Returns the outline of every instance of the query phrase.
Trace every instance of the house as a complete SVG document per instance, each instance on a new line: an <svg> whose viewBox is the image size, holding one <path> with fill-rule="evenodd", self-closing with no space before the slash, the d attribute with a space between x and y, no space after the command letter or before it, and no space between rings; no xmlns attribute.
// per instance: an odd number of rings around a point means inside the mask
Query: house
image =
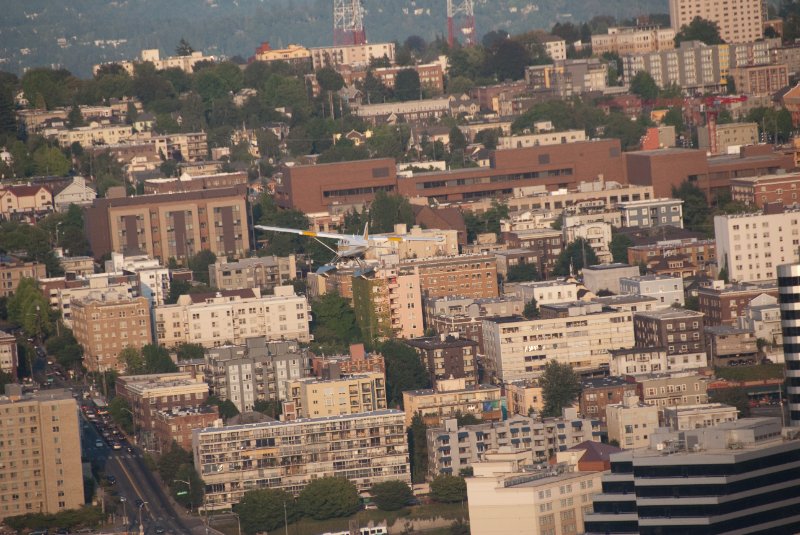
<svg viewBox="0 0 800 535"><path fill-rule="evenodd" d="M96 197L96 193L93 188L88 187L84 178L80 176L75 176L71 182L55 194L54 199L54 204L56 212L63 212L67 210L71 204L79 205L91 205Z"/></svg>
<svg viewBox="0 0 800 535"><path fill-rule="evenodd" d="M36 217L53 210L53 195L49 188L39 185L11 185L7 186L0 186L0 217L6 220L24 218L31 218L36 219Z"/></svg>

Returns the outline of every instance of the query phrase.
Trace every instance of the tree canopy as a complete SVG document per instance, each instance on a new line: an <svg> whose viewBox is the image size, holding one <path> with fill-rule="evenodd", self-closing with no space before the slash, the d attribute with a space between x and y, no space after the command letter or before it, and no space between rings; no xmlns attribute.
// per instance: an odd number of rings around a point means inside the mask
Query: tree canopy
<svg viewBox="0 0 800 535"><path fill-rule="evenodd" d="M388 511L394 511L405 507L413 495L410 487L404 482L396 480L394 481L388 481L376 484L371 488L370 493L374 502L381 510Z"/></svg>
<svg viewBox="0 0 800 535"><path fill-rule="evenodd" d="M628 249L634 245L633 240L628 236L626 234L614 233L609 247L613 257L613 261L616 263L628 263Z"/></svg>
<svg viewBox="0 0 800 535"><path fill-rule="evenodd" d="M554 274L560 276L568 276L571 272L578 273L585 267L595 265L599 263L596 254L590 245L582 238L577 238L576 240L568 244L559 256L553 271Z"/></svg>
<svg viewBox="0 0 800 535"><path fill-rule="evenodd" d="M243 533L250 535L264 531L273 532L284 525L284 513L286 513L286 521L292 523L300 518L301 512L293 496L282 489L259 489L245 492L240 502L234 506L234 511L239 515Z"/></svg>
<svg viewBox="0 0 800 535"><path fill-rule="evenodd" d="M563 408L571 406L575 401L580 392L580 384L571 366L551 359L545 366L544 371L539 381L541 386L544 404L542 415L546 417L556 417L561 416Z"/></svg>
<svg viewBox="0 0 800 535"><path fill-rule="evenodd" d="M398 407L402 405L402 392L408 390L415 390L431 387L428 372L414 349L399 340L387 340L378 347L378 351L383 355L386 369L387 401L389 405Z"/></svg>
<svg viewBox="0 0 800 535"><path fill-rule="evenodd" d="M345 517L354 513L360 508L361 503L356 486L346 478L332 477L324 477L311 481L300 494L298 500L299 505L304 514L316 520L325 520L330 518Z"/></svg>
<svg viewBox="0 0 800 535"><path fill-rule="evenodd" d="M315 344L321 349L330 353L345 352L350 344L361 340L361 333L356 321L355 312L347 300L336 293L332 292L319 297L311 302L312 317L311 328Z"/></svg>
<svg viewBox="0 0 800 535"><path fill-rule="evenodd" d="M462 476L446 475L442 474L434 478L430 483L430 497L434 500L441 503L456 503L465 501L467 497L466 486L466 482Z"/></svg>
<svg viewBox="0 0 800 535"><path fill-rule="evenodd" d="M630 81L630 92L639 96L643 99L649 101L656 99L659 94L659 88L652 76L647 71L638 71Z"/></svg>
<svg viewBox="0 0 800 535"><path fill-rule="evenodd" d="M719 27L716 22L697 16L687 25L682 26L675 36L675 40L676 46L685 41L700 41L708 45L713 45L724 44L719 31Z"/></svg>
<svg viewBox="0 0 800 535"><path fill-rule="evenodd" d="M53 323L50 317L50 308L49 303L40 290L35 279L23 277L20 281L15 292L8 300L7 308L8 312L8 319L13 323L20 326L27 335L33 337L41 337L50 334L53 329Z"/></svg>

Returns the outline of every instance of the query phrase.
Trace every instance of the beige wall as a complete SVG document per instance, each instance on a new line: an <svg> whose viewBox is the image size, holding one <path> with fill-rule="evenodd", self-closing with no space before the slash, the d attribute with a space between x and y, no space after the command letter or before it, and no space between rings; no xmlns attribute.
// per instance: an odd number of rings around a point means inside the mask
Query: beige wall
<svg viewBox="0 0 800 535"><path fill-rule="evenodd" d="M648 447L650 443L650 435L655 431L659 424L658 410L657 406L639 405L628 407L620 404L606 406L608 436L609 440L616 440L620 447L626 449Z"/></svg>
<svg viewBox="0 0 800 535"><path fill-rule="evenodd" d="M698 16L718 23L721 39L727 43L745 43L755 41L763 37L763 12L761 0L737 0L729 2L728 0L670 0L669 4L671 24L672 28L677 31L684 25L690 24L693 19Z"/></svg>
<svg viewBox="0 0 800 535"><path fill-rule="evenodd" d="M323 380L312 378L293 380L288 383L289 399L295 403L299 418L315 418L325 416L336 416L387 409L386 398L385 378L382 372L364 373L333 380Z"/></svg>
<svg viewBox="0 0 800 535"><path fill-rule="evenodd" d="M58 142L61 147L68 147L77 142L83 146L88 147L94 145L115 145L131 139L133 135L132 126L122 125L112 125L108 126L92 125L94 126L81 127L70 130L59 131L57 136Z"/></svg>

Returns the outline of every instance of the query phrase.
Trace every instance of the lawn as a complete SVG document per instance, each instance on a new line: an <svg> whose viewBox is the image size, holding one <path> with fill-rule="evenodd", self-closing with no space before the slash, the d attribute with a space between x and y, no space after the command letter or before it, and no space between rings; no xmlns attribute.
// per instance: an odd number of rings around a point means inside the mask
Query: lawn
<svg viewBox="0 0 800 535"><path fill-rule="evenodd" d="M715 368L715 374L720 379L725 379L735 381L748 381L781 378L783 377L784 364L761 364L763 365L736 367L719 367Z"/></svg>

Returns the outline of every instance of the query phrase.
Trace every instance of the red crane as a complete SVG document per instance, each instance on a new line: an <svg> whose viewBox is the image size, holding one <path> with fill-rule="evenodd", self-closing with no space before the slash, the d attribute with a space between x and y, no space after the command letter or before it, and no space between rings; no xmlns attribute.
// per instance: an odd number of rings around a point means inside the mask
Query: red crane
<svg viewBox="0 0 800 535"><path fill-rule="evenodd" d="M717 154L717 140L716 136L717 118L719 112L722 106L734 103L739 103L747 101L747 96L742 95L736 96L714 96L704 97L702 101L704 109L706 124L708 130L710 149L711 154Z"/></svg>

